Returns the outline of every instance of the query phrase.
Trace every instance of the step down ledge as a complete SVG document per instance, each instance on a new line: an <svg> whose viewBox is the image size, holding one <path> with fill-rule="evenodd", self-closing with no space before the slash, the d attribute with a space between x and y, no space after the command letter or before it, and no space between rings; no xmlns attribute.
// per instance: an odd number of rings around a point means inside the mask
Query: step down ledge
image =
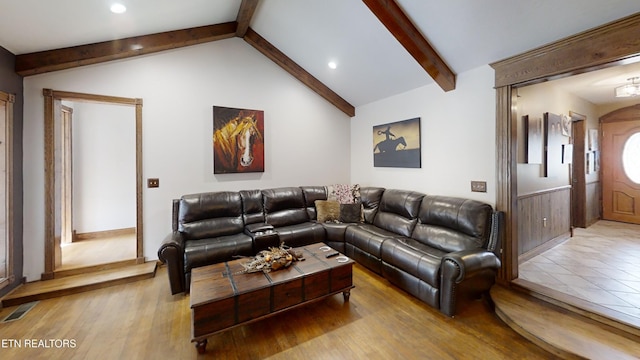
<svg viewBox="0 0 640 360"><path fill-rule="evenodd" d="M25 284L17 288L2 298L2 307L7 307L19 305L38 300L43 300L102 288L136 281L154 277L157 266L157 262L153 261L140 264L77 275L43 281L38 281Z"/></svg>
<svg viewBox="0 0 640 360"><path fill-rule="evenodd" d="M491 297L495 305L495 311L499 318L521 335L546 350L560 357L567 359L640 359L640 338L632 334L621 335L617 333L617 329L611 327L528 295L497 285L491 289Z"/></svg>

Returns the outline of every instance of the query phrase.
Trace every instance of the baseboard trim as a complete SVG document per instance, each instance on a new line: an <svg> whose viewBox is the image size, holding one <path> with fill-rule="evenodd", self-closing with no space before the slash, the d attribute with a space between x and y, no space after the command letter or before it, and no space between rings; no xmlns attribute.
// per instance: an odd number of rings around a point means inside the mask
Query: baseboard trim
<svg viewBox="0 0 640 360"><path fill-rule="evenodd" d="M571 232L567 232L560 235L534 248L523 254L519 255L518 259L518 263L520 264L536 256L541 254L546 251L568 240L571 236Z"/></svg>
<svg viewBox="0 0 640 360"><path fill-rule="evenodd" d="M128 235L136 235L136 227L131 228L127 228L108 230L94 232L80 233L76 233L74 229L73 237L73 241L77 241L97 239L104 238L119 236Z"/></svg>

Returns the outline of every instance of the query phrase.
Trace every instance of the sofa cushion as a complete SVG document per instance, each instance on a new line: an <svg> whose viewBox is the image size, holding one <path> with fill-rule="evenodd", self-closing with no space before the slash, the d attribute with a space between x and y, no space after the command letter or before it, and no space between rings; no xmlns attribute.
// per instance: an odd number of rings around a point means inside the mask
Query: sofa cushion
<svg viewBox="0 0 640 360"><path fill-rule="evenodd" d="M380 258L380 252L381 246L384 241L397 235L397 234L370 224L357 224L346 228L345 235L345 242L350 244L377 258Z"/></svg>
<svg viewBox="0 0 640 360"><path fill-rule="evenodd" d="M374 220L373 224L381 228L392 232L396 234L409 237L417 221L417 217L421 202L424 194L416 192L403 190L385 190L382 196L378 210Z"/></svg>
<svg viewBox="0 0 640 360"><path fill-rule="evenodd" d="M302 189L305 205L307 210L308 216L310 220L316 220L317 216L315 202L318 200L327 200L327 188L324 186L301 186L301 191Z"/></svg>
<svg viewBox="0 0 640 360"><path fill-rule="evenodd" d="M245 224L264 223L264 213L262 199L262 194L260 190L243 190L239 192L241 197L243 208L243 217Z"/></svg>
<svg viewBox="0 0 640 360"><path fill-rule="evenodd" d="M361 197L361 201L363 209L363 221L370 224L373 223L374 219L379 207L381 199L385 189L380 187L365 187L360 189Z"/></svg>
<svg viewBox="0 0 640 360"><path fill-rule="evenodd" d="M475 200L441 196L425 196L420 207L419 222L414 229L411 237L429 246L448 252L460 251L485 247L488 240L490 231L492 206Z"/></svg>
<svg viewBox="0 0 640 360"><path fill-rule="evenodd" d="M275 228L279 236L279 240L289 246L294 247L298 247L316 243L324 242L326 238L325 228L322 225L315 222L307 222Z"/></svg>
<svg viewBox="0 0 640 360"><path fill-rule="evenodd" d="M298 224L309 221L310 219L306 208L302 191L299 187L288 187L286 188L266 189L262 191L265 214L265 221L275 227L279 227Z"/></svg>
<svg viewBox="0 0 640 360"><path fill-rule="evenodd" d="M193 268L231 260L236 256L253 256L253 246L251 237L242 233L237 234L212 238L189 240L185 241L184 256L184 267L185 273L190 272Z"/></svg>
<svg viewBox="0 0 640 360"><path fill-rule="evenodd" d="M409 238L393 238L386 241L382 244L381 253L381 257L382 261L391 265L424 281L435 288L439 287L440 282L439 278L441 261L446 254L444 251L428 246L416 240Z"/></svg>
<svg viewBox="0 0 640 360"><path fill-rule="evenodd" d="M230 235L243 232L242 203L239 192L213 192L199 194L185 195L180 200L178 218L178 230L183 233L186 239L199 239Z"/></svg>

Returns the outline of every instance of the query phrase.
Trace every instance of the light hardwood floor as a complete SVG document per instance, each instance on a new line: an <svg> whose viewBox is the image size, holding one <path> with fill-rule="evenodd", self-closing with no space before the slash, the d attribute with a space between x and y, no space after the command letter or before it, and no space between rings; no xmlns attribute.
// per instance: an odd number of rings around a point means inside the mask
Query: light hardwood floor
<svg viewBox="0 0 640 360"><path fill-rule="evenodd" d="M56 271L62 271L96 265L134 259L136 258L136 235L135 233L123 235L77 241L69 244L65 244L61 247L62 253L62 266L56 269Z"/></svg>
<svg viewBox="0 0 640 360"><path fill-rule="evenodd" d="M449 318L394 287L380 277L357 265L353 268L356 288L352 290L350 302L344 303L341 294L249 325L239 327L210 337L206 355L199 357L190 338L190 320L189 297L184 295L170 295L166 267L160 267L155 278L79 294L41 301L21 320L0 324L0 340L22 340L22 348L0 348L0 358L5 359L187 359L205 358L228 359L504 359L549 359L554 357L522 337L505 325L483 301L464 300L462 311L454 318ZM76 348L25 348L25 339L48 340L73 340ZM0 310L0 318L4 318L13 311L14 307Z"/></svg>

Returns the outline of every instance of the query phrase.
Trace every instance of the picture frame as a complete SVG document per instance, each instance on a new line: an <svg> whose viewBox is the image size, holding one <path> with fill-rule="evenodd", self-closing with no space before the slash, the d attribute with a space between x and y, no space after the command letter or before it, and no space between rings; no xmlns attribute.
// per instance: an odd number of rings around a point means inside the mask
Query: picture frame
<svg viewBox="0 0 640 360"><path fill-rule="evenodd" d="M598 129L589 129L588 132L589 151L594 151L599 150L598 137Z"/></svg>
<svg viewBox="0 0 640 360"><path fill-rule="evenodd" d="M572 164L573 152L573 144L563 144L562 147L562 163L565 164Z"/></svg>
<svg viewBox="0 0 640 360"><path fill-rule="evenodd" d="M214 174L264 172L264 112L260 110L255 110L213 106L213 142Z"/></svg>
<svg viewBox="0 0 640 360"><path fill-rule="evenodd" d="M543 160L543 143L544 139L543 134L543 119L539 117L535 118L524 114L523 119L525 130L525 142L526 162L529 164L542 164Z"/></svg>
<svg viewBox="0 0 640 360"><path fill-rule="evenodd" d="M563 164L562 162L563 158L562 153L563 147L562 120L560 115L547 112L543 115L544 123L544 151L545 155L544 168L544 177L556 177L562 172Z"/></svg>
<svg viewBox="0 0 640 360"><path fill-rule="evenodd" d="M415 118L373 126L373 147L374 167L390 167L413 168L421 168L421 119L418 117Z"/></svg>
<svg viewBox="0 0 640 360"><path fill-rule="evenodd" d="M566 137L571 137L571 133L572 119L570 116L564 114L560 116L562 120L561 122L562 128L561 126L562 131L562 135Z"/></svg>

